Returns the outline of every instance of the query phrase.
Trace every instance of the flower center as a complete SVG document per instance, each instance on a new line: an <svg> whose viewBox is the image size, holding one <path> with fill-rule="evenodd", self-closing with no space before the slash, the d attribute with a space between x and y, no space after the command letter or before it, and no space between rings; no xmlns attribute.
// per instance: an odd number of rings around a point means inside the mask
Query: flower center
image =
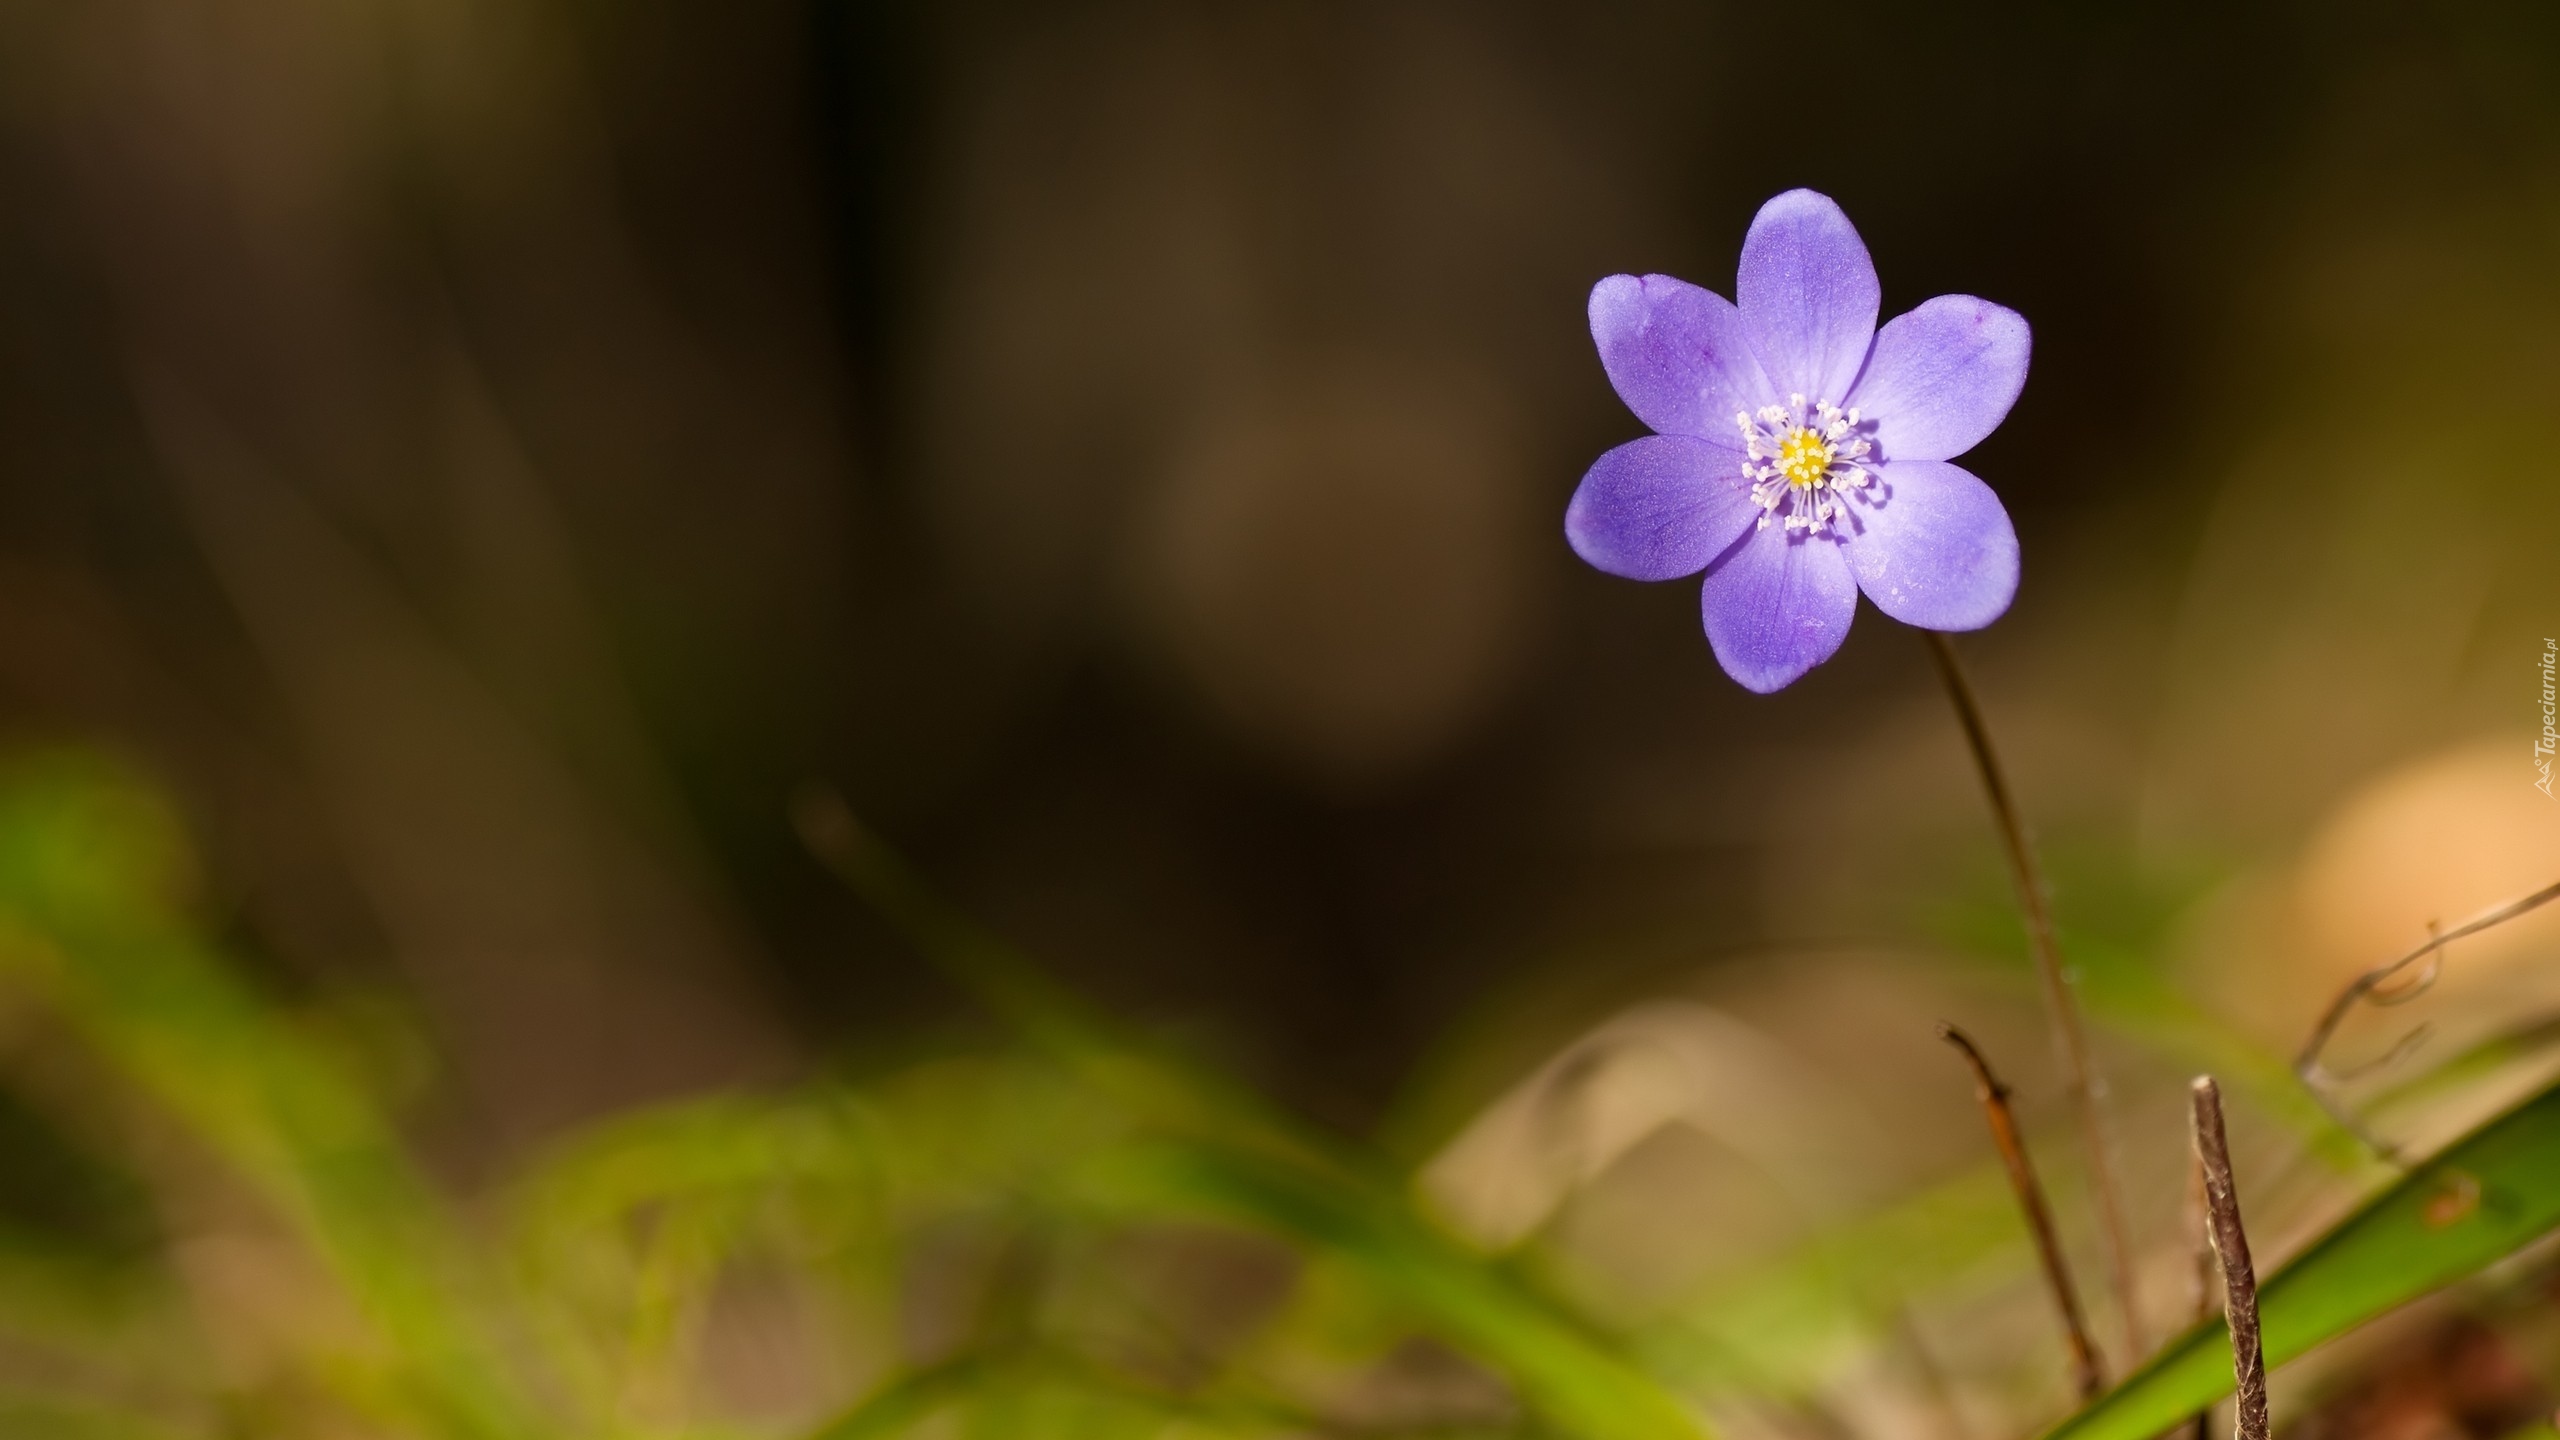
<svg viewBox="0 0 2560 1440"><path fill-rule="evenodd" d="M1834 449L1817 431L1798 427L1790 430L1780 444L1777 454L1777 467L1792 486L1809 488L1822 484L1830 472Z"/></svg>
<svg viewBox="0 0 2560 1440"><path fill-rule="evenodd" d="M1871 480L1873 444L1859 414L1820 399L1810 404L1798 393L1784 406L1770 405L1755 413L1738 411L1735 418L1746 444L1745 477L1752 481L1752 500L1764 511L1756 524L1763 529L1781 517L1788 532L1825 533L1844 512L1844 492L1863 489Z"/></svg>

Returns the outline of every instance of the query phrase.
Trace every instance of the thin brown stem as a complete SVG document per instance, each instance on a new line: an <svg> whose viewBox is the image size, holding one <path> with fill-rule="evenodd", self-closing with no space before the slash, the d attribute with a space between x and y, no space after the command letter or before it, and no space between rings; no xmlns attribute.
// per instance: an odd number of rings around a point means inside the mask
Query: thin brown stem
<svg viewBox="0 0 2560 1440"><path fill-rule="evenodd" d="M2038 1250L2046 1281L2065 1332L2075 1389L2083 1400L2095 1397L2104 1386L2103 1362L2091 1338L2047 1202L2021 1139L2009 1101L2009 1089L1999 1081L1976 1044L1954 1025L1941 1023L1938 1034L1964 1056L1974 1075L1976 1090L1997 1149Z"/></svg>
<svg viewBox="0 0 2560 1440"><path fill-rule="evenodd" d="M2058 1055L2089 1168L2097 1216L2128 1355L2139 1357L2144 1347L2131 1255L2114 1168L2100 1109L2103 1086L2095 1067L2069 977L2063 966L2048 903L2048 891L1974 693L1949 638L1943 632L1923 631L1969 744L1994 815L2020 901Z"/></svg>
<svg viewBox="0 0 2560 1440"><path fill-rule="evenodd" d="M2197 1078L2192 1087L2193 1146L2204 1177L2209 1229L2225 1280L2225 1314L2233 1351L2235 1375L2235 1434L2238 1440L2268 1440L2269 1422L2265 1372L2254 1271L2238 1207L2218 1086L2209 1076Z"/></svg>
<svg viewBox="0 0 2560 1440"><path fill-rule="evenodd" d="M2397 1166L2405 1163L2399 1147L2372 1132L2336 1099L2332 1088L2342 1077L2324 1065L2323 1054L2348 1014L2360 1003L2384 1006L2406 1003L2429 989L2442 968L2444 948L2452 942L2508 922L2560 898L2560 883L2556 883L2494 908L2446 931L2431 925L2429 939L2410 952L2361 974L2342 989L2320 1016L2293 1064L2297 1079L2330 1117L2384 1160ZM2388 992L2380 988L2422 961L2429 967L2416 980ZM2385 1060L2405 1054L2415 1034L2395 1043Z"/></svg>

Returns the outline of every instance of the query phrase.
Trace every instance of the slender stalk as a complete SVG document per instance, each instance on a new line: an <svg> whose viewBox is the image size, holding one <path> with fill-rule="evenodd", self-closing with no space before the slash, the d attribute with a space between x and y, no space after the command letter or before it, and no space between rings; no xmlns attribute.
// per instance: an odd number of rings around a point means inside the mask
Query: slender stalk
<svg viewBox="0 0 2560 1440"><path fill-rule="evenodd" d="M1974 693L1949 639L1943 632L1923 631L1974 756L2007 856L2024 917L2065 1082L2085 1152L2109 1274L2129 1356L2139 1357L2145 1347L2119 1190L2100 1110L2101 1086L2069 979L2063 965L2048 904L2048 891Z"/></svg>
<svg viewBox="0 0 2560 1440"><path fill-rule="evenodd" d="M2195 1153L2204 1176L2209 1229L2225 1280L2225 1314L2233 1351L2235 1374L2235 1434L2238 1440L2267 1440L2269 1433L2268 1401L2254 1271L2237 1202L2218 1087L2208 1075L2192 1082L2192 1116Z"/></svg>
<svg viewBox="0 0 2560 1440"><path fill-rule="evenodd" d="M2093 1398L2104 1388L2103 1362L2091 1339L2050 1211L2021 1139L2009 1101L2009 1089L1999 1081L1976 1044L1954 1025L1941 1023L1938 1035L1962 1054L1973 1071L1977 1095L2018 1202L2034 1238L2050 1293L2065 1331L2075 1388L2083 1401Z"/></svg>

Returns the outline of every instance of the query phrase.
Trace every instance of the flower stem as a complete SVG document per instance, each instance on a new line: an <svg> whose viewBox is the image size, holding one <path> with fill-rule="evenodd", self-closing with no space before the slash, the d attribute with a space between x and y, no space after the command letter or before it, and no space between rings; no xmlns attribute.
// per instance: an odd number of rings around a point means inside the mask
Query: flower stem
<svg viewBox="0 0 2560 1440"><path fill-rule="evenodd" d="M2069 979L2061 959L2047 899L2047 889L1972 688L1948 637L1943 632L1923 630L1976 762L2010 864L2067 1089L2084 1146L2112 1290L2118 1309L2128 1356L2138 1359L2145 1348L2121 1203L2098 1102L2102 1090Z"/></svg>

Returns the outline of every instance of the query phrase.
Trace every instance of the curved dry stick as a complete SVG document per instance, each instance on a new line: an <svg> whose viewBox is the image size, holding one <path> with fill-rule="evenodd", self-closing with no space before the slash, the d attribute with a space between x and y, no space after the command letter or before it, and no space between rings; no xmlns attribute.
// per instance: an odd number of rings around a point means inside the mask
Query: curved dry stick
<svg viewBox="0 0 2560 1440"><path fill-rule="evenodd" d="M1962 1053L1975 1075L1977 1097L1983 1108L1995 1144L2035 1242L2050 1292L2065 1330L2075 1386L2082 1401L2094 1398L2104 1387L2103 1363L2091 1339L2048 1205L2025 1150L2009 1102L2009 1090L1999 1081L1975 1043L1953 1024L1940 1023L1939 1036Z"/></svg>
<svg viewBox="0 0 2560 1440"><path fill-rule="evenodd" d="M1949 638L1939 631L1923 631L1972 751L2010 863L2077 1126L2083 1142L2113 1290L2129 1355L2139 1357L2145 1347L2123 1209L2099 1104L2102 1087L2060 954L2044 881L1975 696Z"/></svg>
<svg viewBox="0 0 2560 1440"><path fill-rule="evenodd" d="M2192 1123L2195 1154L2203 1175L2209 1231L2225 1280L2225 1317L2235 1359L2235 1434L2238 1440L2268 1440L2269 1420L2264 1359L2254 1271L2237 1203L2218 1087L2209 1076L2196 1078L2192 1087Z"/></svg>
<svg viewBox="0 0 2560 1440"><path fill-rule="evenodd" d="M2430 939L2409 953L2363 973L2345 987L2323 1012L2294 1061L2294 1074L2328 1116L2389 1164L2405 1164L2399 1148L2373 1133L2334 1099L2329 1086L2342 1077L2323 1066L2323 1053L2350 1012L2359 1002L2387 1006L2405 1003L2430 989L2441 972L2443 951L2452 942L2496 927L2560 898L2560 881L2483 913L2447 931L2430 926ZM2397 990L2381 992L2380 988L2421 960L2430 963L2420 978ZM2382 1060L2358 1068L2350 1074L2364 1073L2404 1054L2415 1044L2415 1033L2398 1041Z"/></svg>

